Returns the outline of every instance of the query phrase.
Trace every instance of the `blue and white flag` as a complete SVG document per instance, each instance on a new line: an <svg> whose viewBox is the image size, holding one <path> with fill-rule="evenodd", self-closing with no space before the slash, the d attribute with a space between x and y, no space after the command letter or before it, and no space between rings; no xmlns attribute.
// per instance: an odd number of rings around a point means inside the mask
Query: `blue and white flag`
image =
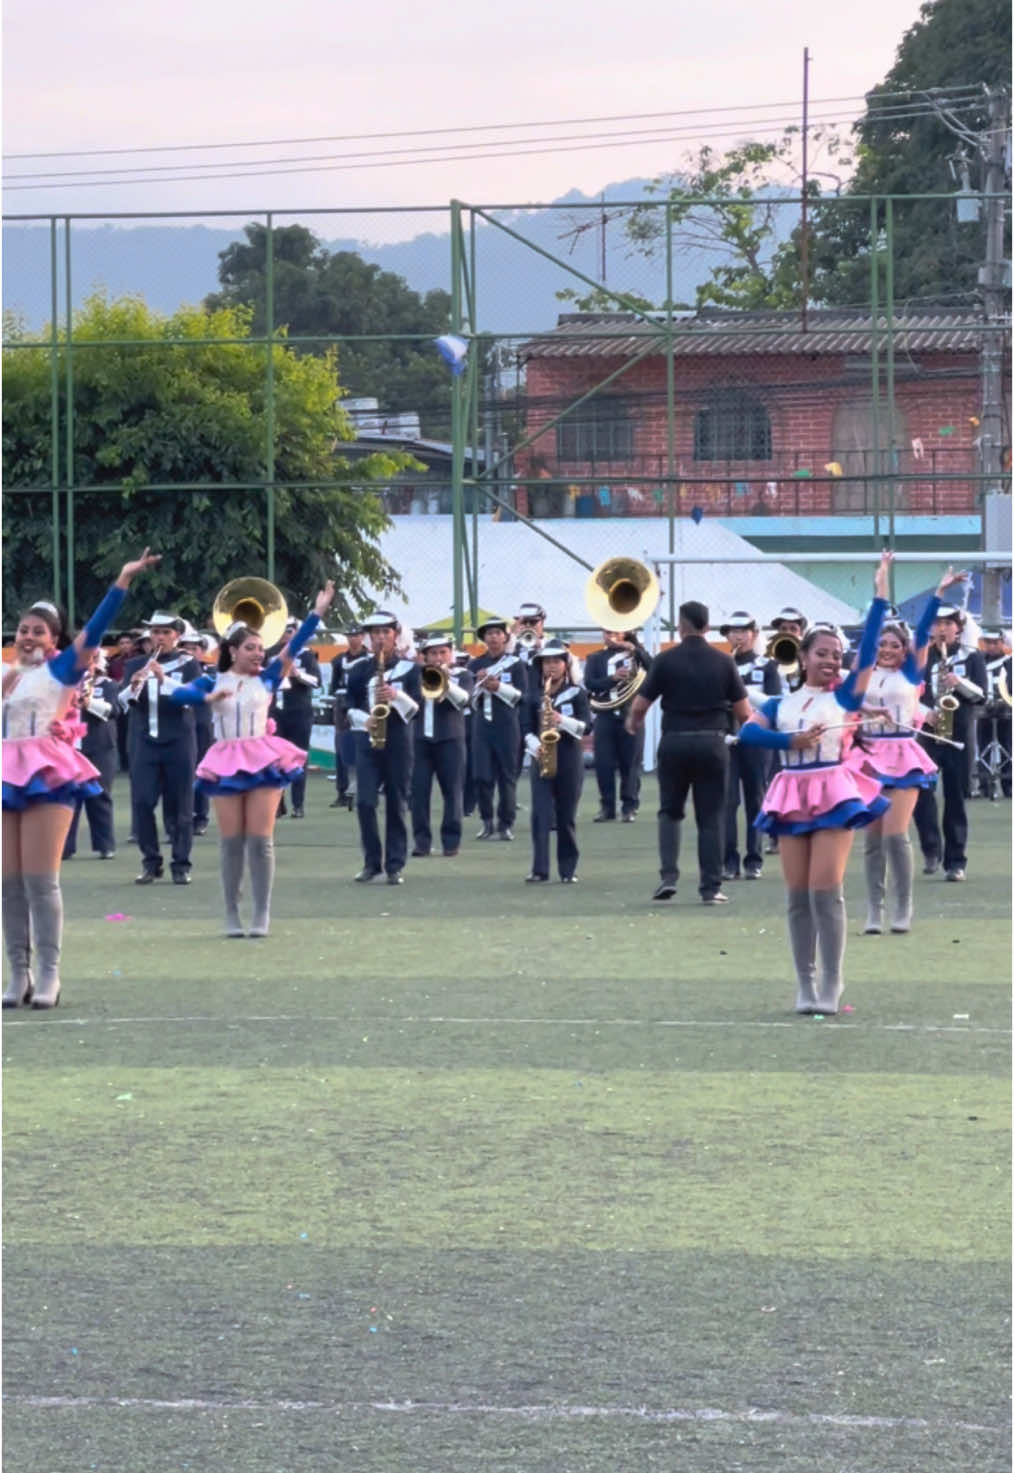
<svg viewBox="0 0 1014 1473"><path fill-rule="evenodd" d="M468 349L468 341L454 334L445 334L435 339L435 343L441 355L448 364L455 375L459 375L464 371Z"/></svg>

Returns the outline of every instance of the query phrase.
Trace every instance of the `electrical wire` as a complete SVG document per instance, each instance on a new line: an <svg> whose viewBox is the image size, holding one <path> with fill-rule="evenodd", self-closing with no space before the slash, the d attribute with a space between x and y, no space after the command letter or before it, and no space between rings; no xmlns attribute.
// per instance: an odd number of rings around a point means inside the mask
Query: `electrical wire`
<svg viewBox="0 0 1014 1473"><path fill-rule="evenodd" d="M268 177L298 173L317 173L475 161L638 146L648 143L685 142L693 138L712 139L741 138L747 129L753 136L785 132L786 120L745 120L732 131L703 134L700 129L666 130L645 130L633 137L628 133L597 138L593 135L562 135L561 139L517 140L509 149L464 153L463 149L482 150L488 147L487 143L447 145L457 152L435 154L426 148L384 150L348 155L326 155L304 161L297 160L262 161L266 164L282 163L283 167L265 167L255 161L240 161L244 167L228 168L221 172L164 174L150 178L154 172L181 166L143 166L127 171L57 171L52 174L19 173L5 177L4 188L13 191L68 187L74 184L87 187L209 181ZM931 109L907 110L896 115L900 118L933 116ZM829 115L811 119L812 127L836 124L837 119ZM183 164L184 169L222 169L222 165ZM566 136L583 140L560 146ZM118 177L97 177L117 173Z"/></svg>
<svg viewBox="0 0 1014 1473"><path fill-rule="evenodd" d="M454 134L639 121L673 117L694 117L722 113L752 112L777 108L798 108L798 98L782 102L758 103L644 113L486 124L474 124L432 129L413 129L355 134L191 144L153 145L130 148L115 148L12 153L6 151L2 157L12 161L49 158L93 157L158 153L288 146L334 142L357 142L406 137L444 136ZM855 95L813 100L815 108L838 103L861 102L869 98L870 94ZM965 93L981 94L981 84L969 83L946 89L949 99ZM875 99L928 96L932 93L876 92Z"/></svg>

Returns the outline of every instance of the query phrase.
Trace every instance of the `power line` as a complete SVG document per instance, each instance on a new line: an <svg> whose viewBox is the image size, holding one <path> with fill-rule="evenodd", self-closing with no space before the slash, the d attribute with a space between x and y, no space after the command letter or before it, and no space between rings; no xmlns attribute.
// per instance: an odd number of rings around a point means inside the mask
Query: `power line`
<svg viewBox="0 0 1014 1473"><path fill-rule="evenodd" d="M487 143L447 145L457 152L434 153L425 148L380 150L344 155L325 155L302 160L236 161L244 166L213 173L152 174L170 166L141 166L117 177L97 177L119 171L56 171L52 174L29 173L7 176L3 186L10 191L67 187L73 183L86 187L194 182L267 177L297 173L316 173L423 164L427 165L501 158L520 158L554 152L568 152L636 146L651 142L685 142L693 138L712 139L741 138L747 128L753 135L785 132L786 120L744 120L729 130L704 135L699 128L641 130L635 137L627 133L597 137L593 135L563 135L583 141L560 147L561 139L509 140L516 146L494 151L462 153L462 149L487 150ZM899 110L891 116L902 119L932 115L932 108ZM184 169L222 169L221 164L183 164ZM833 124L838 120L830 114L815 118L815 124ZM296 167L264 167L275 162Z"/></svg>
<svg viewBox="0 0 1014 1473"><path fill-rule="evenodd" d="M486 124L474 124L432 129L413 129L353 134L189 144L156 145L139 147L6 153L2 157L12 161L35 159L118 156L157 153L184 152L373 141L403 137L432 137L466 133L506 131L550 127L588 125L618 122L633 122L675 117L692 117L798 107L797 98L782 102L759 103L655 112ZM869 94L815 99L814 106L864 101ZM946 90L951 99L963 93L981 93L981 84L963 84ZM875 93L877 99L919 97L924 94L909 91Z"/></svg>

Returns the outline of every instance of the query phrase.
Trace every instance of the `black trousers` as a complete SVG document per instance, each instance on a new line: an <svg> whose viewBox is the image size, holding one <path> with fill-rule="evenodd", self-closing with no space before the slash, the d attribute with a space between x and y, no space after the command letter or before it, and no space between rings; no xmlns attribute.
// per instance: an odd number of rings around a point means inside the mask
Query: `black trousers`
<svg viewBox="0 0 1014 1473"><path fill-rule="evenodd" d="M196 749L196 759L195 766L199 764L207 752L214 738L211 723L195 725ZM193 823L207 825L209 819L210 801L208 794L195 788L193 792Z"/></svg>
<svg viewBox="0 0 1014 1473"><path fill-rule="evenodd" d="M288 711L283 708L277 719L277 734L295 745L307 753L307 762L309 752L313 719L313 711ZM295 810L304 808L306 785L306 770L304 766L303 774L295 779L290 786L291 805Z"/></svg>
<svg viewBox="0 0 1014 1473"><path fill-rule="evenodd" d="M966 868L968 827L966 805L966 786L968 777L966 752L945 746L941 743L932 743L932 755L940 770L939 784L943 794L942 842L935 790L921 789L916 805L914 817L924 858L942 860L944 870Z"/></svg>
<svg viewBox="0 0 1014 1473"><path fill-rule="evenodd" d="M575 875L579 858L576 831L576 817L583 780L583 755L578 744L574 743L579 749L575 752L558 753L558 773L553 779L539 776L537 761L533 758L530 769L532 799L531 828L533 847L532 873L548 877L550 869L550 837L554 824L557 832L557 867L561 880ZM569 736L562 736L559 746L573 741Z"/></svg>
<svg viewBox="0 0 1014 1473"><path fill-rule="evenodd" d="M477 802L481 819L486 825L494 822L494 794L499 795L495 814L499 831L513 827L516 817L516 790L518 770L517 742L517 729L514 724L491 731L484 730L484 719L480 714L472 718L476 724L474 736L475 782Z"/></svg>
<svg viewBox="0 0 1014 1473"><path fill-rule="evenodd" d="M366 735L356 734L356 804L365 868L379 872L385 868L388 875L399 873L404 868L407 856L407 815L412 773L412 746L407 734L394 744L379 750L372 748ZM382 787L385 795L385 828L383 845L381 841L377 811Z"/></svg>
<svg viewBox="0 0 1014 1473"><path fill-rule="evenodd" d="M593 756L602 810L611 815L616 815L616 780L618 775L621 811L625 815L638 810L644 739L643 729L633 735L626 730L624 720L608 713L596 716L593 729Z"/></svg>
<svg viewBox="0 0 1014 1473"><path fill-rule="evenodd" d="M193 733L182 742L157 743L138 740L132 753L132 785L136 831L144 869L160 873L163 861L159 843L156 810L160 797L163 802L163 814L171 850L171 866L174 873L185 873L190 870L193 833L193 786L196 751Z"/></svg>
<svg viewBox="0 0 1014 1473"><path fill-rule="evenodd" d="M460 848L462 832L464 775L466 756L464 742L455 740L429 741L423 739L416 742L412 779L412 819L414 843L417 849L429 852L432 845L430 814L433 779L437 781L443 800L443 815L440 827L441 846L444 852Z"/></svg>
<svg viewBox="0 0 1014 1473"><path fill-rule="evenodd" d="M753 827L767 785L768 755L764 750L746 749L736 746L730 749L727 789L724 866L727 871L740 873L740 856L738 836L738 817L741 794L746 823L746 834L744 864L749 869L761 869L763 860L760 831Z"/></svg>
<svg viewBox="0 0 1014 1473"><path fill-rule="evenodd" d="M466 713L465 725L466 735L466 749L465 770L463 790L463 813L465 817L470 816L475 810L477 803L477 795L475 775L474 750L474 729L475 717Z"/></svg>
<svg viewBox="0 0 1014 1473"><path fill-rule="evenodd" d="M687 796L692 793L698 835L699 889L702 896L713 894L720 890L723 871L723 833L726 786L730 751L720 731L663 733L658 750L658 775L660 798L660 815L677 825L683 821Z"/></svg>
<svg viewBox="0 0 1014 1473"><path fill-rule="evenodd" d="M77 800L62 857L67 858L76 853L78 828L82 806L85 812L90 832L91 849L97 853L115 851L114 815L112 795L112 786L118 762L117 749L115 745L100 754L88 756L98 769L103 792L93 797Z"/></svg>

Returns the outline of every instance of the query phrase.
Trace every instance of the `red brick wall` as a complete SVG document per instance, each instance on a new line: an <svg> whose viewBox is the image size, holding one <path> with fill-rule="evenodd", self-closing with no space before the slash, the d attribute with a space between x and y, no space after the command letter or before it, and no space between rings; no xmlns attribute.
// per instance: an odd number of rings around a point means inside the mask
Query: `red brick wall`
<svg viewBox="0 0 1014 1473"><path fill-rule="evenodd" d="M750 512L761 498L778 514L861 510L873 495L872 482L835 483L824 467L834 459L834 415L838 406L870 397L870 375L845 370L845 360L836 356L753 356L689 358L676 361L674 454L679 484L672 491L680 513L695 505L725 515ZM897 471L919 479L896 485L897 509L940 513L969 511L975 508L978 484L963 477L975 472L979 377L978 359L970 354L922 354L916 366L932 378L912 377L909 360L896 359ZM575 487L573 495L595 495L598 484L609 485L610 511L651 512L668 509L666 380L664 359L637 362L602 392L630 398L634 427L634 460L607 464L559 463L555 428L551 428L518 457L517 474L566 482L588 476L595 484ZM767 406L771 425L771 460L694 462L693 455L694 414L716 388L740 388ZM533 359L527 365L527 433L532 433L619 366L615 359Z"/></svg>

